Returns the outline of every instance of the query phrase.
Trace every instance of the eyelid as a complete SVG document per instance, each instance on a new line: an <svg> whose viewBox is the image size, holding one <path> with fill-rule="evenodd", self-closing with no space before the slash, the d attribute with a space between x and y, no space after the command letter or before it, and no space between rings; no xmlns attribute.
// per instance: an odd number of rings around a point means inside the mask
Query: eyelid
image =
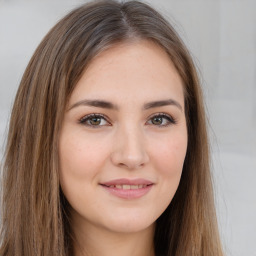
<svg viewBox="0 0 256 256"><path fill-rule="evenodd" d="M103 126L110 126L111 124L110 120L103 114L95 113L91 113L93 114L89 114L84 116L78 120L79 124L81 124L89 127L96 128ZM94 117L99 117L105 120L108 124L109 125L92 125L86 124L86 121Z"/></svg>
<svg viewBox="0 0 256 256"><path fill-rule="evenodd" d="M92 113L87 115L86 115L81 118L78 120L79 124L80 124L93 128L99 128L103 126L110 126L112 125L111 122L108 117L103 114L97 113ZM151 125L159 127L166 127L177 123L177 120L171 115L166 113L160 112L159 113L155 113L149 116L146 122L146 125ZM96 118L94 117L103 119L109 124L99 125L94 125L86 123L90 118ZM148 123L150 120L151 122L154 117L161 117L166 119L167 120L167 124L162 124L158 125L154 124L150 124Z"/></svg>
<svg viewBox="0 0 256 256"><path fill-rule="evenodd" d="M165 127L171 125L173 125L177 123L177 120L171 115L166 113L160 112L159 113L155 113L151 115L148 117L148 121L146 123L150 120L155 117L159 117L159 116L167 119L168 120L168 124L162 125L154 125L160 127Z"/></svg>

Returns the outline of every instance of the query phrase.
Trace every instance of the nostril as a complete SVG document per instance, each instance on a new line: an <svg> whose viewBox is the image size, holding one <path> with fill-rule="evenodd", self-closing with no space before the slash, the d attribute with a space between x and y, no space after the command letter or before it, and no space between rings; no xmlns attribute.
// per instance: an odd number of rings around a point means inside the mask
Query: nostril
<svg viewBox="0 0 256 256"><path fill-rule="evenodd" d="M127 161L118 163L118 166L121 167L131 169L137 169L142 168L145 164L145 163L141 161L137 161L135 162L134 160L131 160Z"/></svg>
<svg viewBox="0 0 256 256"><path fill-rule="evenodd" d="M113 150L111 154L111 160L114 165L130 169L137 169L143 167L149 160L149 159L144 142L142 136L136 135L136 138L134 134L138 132L137 131L133 133L132 134L130 130L129 133L122 132L122 136L120 136L114 145Z"/></svg>

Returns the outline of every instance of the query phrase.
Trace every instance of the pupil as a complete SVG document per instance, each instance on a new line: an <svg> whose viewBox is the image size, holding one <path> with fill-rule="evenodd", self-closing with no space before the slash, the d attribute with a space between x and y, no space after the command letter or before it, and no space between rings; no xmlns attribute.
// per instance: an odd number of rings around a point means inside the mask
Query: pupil
<svg viewBox="0 0 256 256"><path fill-rule="evenodd" d="M154 123L152 124L160 125L158 124L162 124L162 117L154 117L152 122Z"/></svg>
<svg viewBox="0 0 256 256"><path fill-rule="evenodd" d="M90 122L92 125L99 125L101 121L101 118L97 117L95 117L91 119Z"/></svg>

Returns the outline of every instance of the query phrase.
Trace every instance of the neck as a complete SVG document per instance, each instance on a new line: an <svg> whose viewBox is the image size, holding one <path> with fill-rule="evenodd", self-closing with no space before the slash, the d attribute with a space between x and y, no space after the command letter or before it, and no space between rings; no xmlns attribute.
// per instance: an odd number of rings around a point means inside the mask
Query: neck
<svg viewBox="0 0 256 256"><path fill-rule="evenodd" d="M153 243L154 235L154 225L147 228L138 232L128 233L121 233L115 232L90 225L86 225L86 227L73 225L73 229L76 240L74 244L74 256L121 256L131 256L129 255L138 256L154 256L154 247Z"/></svg>

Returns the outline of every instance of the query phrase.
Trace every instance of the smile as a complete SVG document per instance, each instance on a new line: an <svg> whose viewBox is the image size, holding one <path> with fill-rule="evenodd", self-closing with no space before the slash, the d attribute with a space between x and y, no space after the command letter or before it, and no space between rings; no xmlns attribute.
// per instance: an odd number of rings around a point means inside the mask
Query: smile
<svg viewBox="0 0 256 256"><path fill-rule="evenodd" d="M144 188L150 185L139 184L141 185L131 185L126 184L122 185L111 185L107 187L120 189L127 190L134 190Z"/></svg>
<svg viewBox="0 0 256 256"><path fill-rule="evenodd" d="M148 180L142 179L136 179L132 180L128 179L117 179L100 184L107 192L116 197L124 199L135 199L140 198L146 195L152 188L154 184L154 183Z"/></svg>

